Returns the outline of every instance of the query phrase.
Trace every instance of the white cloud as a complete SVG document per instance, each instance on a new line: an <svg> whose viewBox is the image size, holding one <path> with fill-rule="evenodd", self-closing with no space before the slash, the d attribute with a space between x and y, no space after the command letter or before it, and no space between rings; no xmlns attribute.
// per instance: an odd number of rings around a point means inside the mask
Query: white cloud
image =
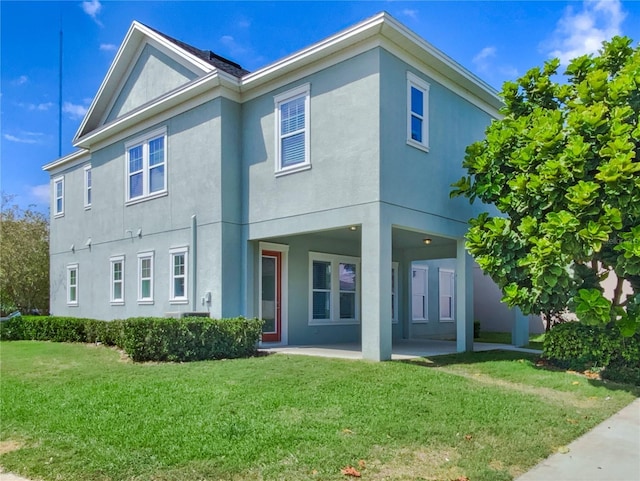
<svg viewBox="0 0 640 481"><path fill-rule="evenodd" d="M17 143L31 144L35 144L39 142L38 141L32 137L28 136L25 136L19 137L9 134L4 134L3 136L6 140Z"/></svg>
<svg viewBox="0 0 640 481"><path fill-rule="evenodd" d="M418 12L418 11L414 9L403 9L401 13L403 16L411 18L415 20L416 18L417 20Z"/></svg>
<svg viewBox="0 0 640 481"><path fill-rule="evenodd" d="M476 67L480 72L485 72L489 70L490 63L489 59L496 57L496 47L492 46L488 46L483 48L473 59L472 61Z"/></svg>
<svg viewBox="0 0 640 481"><path fill-rule="evenodd" d="M54 103L50 102L46 102L46 103L35 104L31 103L19 103L18 106L19 106L26 109L30 111L46 111L53 107Z"/></svg>
<svg viewBox="0 0 640 481"><path fill-rule="evenodd" d="M241 56L249 51L248 49L239 44L234 38L233 36L228 35L224 35L220 38L220 42L229 50L230 55L235 56Z"/></svg>
<svg viewBox="0 0 640 481"><path fill-rule="evenodd" d="M50 200L50 183L40 185L32 186L28 186L28 192L30 197L34 200L36 204L48 204Z"/></svg>
<svg viewBox="0 0 640 481"><path fill-rule="evenodd" d="M93 19L98 25L102 25L97 17L100 12L102 8L102 5L99 0L91 0L87 1L83 1L81 5L83 11Z"/></svg>
<svg viewBox="0 0 640 481"><path fill-rule="evenodd" d="M559 58L562 64L567 65L571 59L586 54L596 53L604 41L621 34L621 25L626 15L619 0L584 0L581 11L575 11L572 5L566 8L562 17L558 22L552 39L548 42L551 56Z"/></svg>
<svg viewBox="0 0 640 481"><path fill-rule="evenodd" d="M15 85L23 85L28 82L28 78L26 75L22 75L16 79L12 82Z"/></svg>
<svg viewBox="0 0 640 481"><path fill-rule="evenodd" d="M75 119L79 119L83 117L87 112L88 108L85 106L77 104L74 104L70 102L64 102L62 109L63 112L69 115L70 118Z"/></svg>
<svg viewBox="0 0 640 481"><path fill-rule="evenodd" d="M106 44L104 43L99 45L101 46L99 47L100 51L113 51L117 50L117 46L113 44Z"/></svg>

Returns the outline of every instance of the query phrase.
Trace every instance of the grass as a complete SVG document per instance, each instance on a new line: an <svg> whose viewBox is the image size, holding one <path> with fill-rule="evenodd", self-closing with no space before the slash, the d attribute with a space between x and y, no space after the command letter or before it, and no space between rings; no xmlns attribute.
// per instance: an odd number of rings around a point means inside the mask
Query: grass
<svg viewBox="0 0 640 481"><path fill-rule="evenodd" d="M2 386L0 394L0 464L6 470L45 480L121 481L224 480L346 480L340 469L352 465L362 472L362 480L451 480L466 475L471 481L499 481L512 479L632 401L639 394L630 387L607 385L566 373L537 369L534 356L508 351L447 356L406 362L377 363L298 356L273 355L248 359L177 364L136 364L122 358L117 350L93 346L22 341L0 343Z"/></svg>
<svg viewBox="0 0 640 481"><path fill-rule="evenodd" d="M503 344L511 344L512 340L511 333L507 332L490 332L481 330L479 337L474 339L474 342L494 343ZM525 347L532 349L543 350L544 333L542 334L535 334L530 336L529 342Z"/></svg>

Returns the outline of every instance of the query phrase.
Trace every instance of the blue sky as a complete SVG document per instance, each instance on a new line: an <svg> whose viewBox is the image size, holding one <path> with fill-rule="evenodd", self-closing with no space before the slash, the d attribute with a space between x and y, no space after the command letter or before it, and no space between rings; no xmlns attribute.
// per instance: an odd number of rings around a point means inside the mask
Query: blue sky
<svg viewBox="0 0 640 481"><path fill-rule="evenodd" d="M201 49L210 49L239 63L248 70L255 70L384 10L439 49L498 89L504 81L513 79L553 56L566 60L581 54L596 51L602 41L616 34L630 36L636 44L640 39L640 1L598 0L576 1L384 1L329 2L169 1L86 1L42 2L1 0L0 5L0 134L0 184L3 192L15 195L15 201L23 206L35 204L39 210L47 211L49 199L48 175L40 168L58 157L59 77L59 35L63 31L62 155L74 151L71 142L132 21L136 20Z"/></svg>

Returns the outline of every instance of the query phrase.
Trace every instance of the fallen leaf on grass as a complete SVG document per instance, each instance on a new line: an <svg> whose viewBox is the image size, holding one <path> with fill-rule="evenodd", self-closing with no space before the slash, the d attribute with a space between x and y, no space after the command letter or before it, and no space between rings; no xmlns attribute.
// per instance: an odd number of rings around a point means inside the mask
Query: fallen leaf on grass
<svg viewBox="0 0 640 481"><path fill-rule="evenodd" d="M578 420L567 418L566 421L572 424L578 424Z"/></svg>
<svg viewBox="0 0 640 481"><path fill-rule="evenodd" d="M571 383L573 384L571 385L577 385L581 384L577 381L575 381Z"/></svg>
<svg viewBox="0 0 640 481"><path fill-rule="evenodd" d="M311 474L313 475L317 475L318 473L319 472L315 469L313 470L312 470Z"/></svg>
<svg viewBox="0 0 640 481"><path fill-rule="evenodd" d="M355 477L361 477L361 473L353 467L351 466L345 466L347 467L341 469L341 472L343 475Z"/></svg>
<svg viewBox="0 0 640 481"><path fill-rule="evenodd" d="M469 434L464 436L465 440L469 441L472 440L472 435Z"/></svg>
<svg viewBox="0 0 640 481"><path fill-rule="evenodd" d="M347 428L346 428L341 431L345 434L353 434L353 431Z"/></svg>
<svg viewBox="0 0 640 481"><path fill-rule="evenodd" d="M362 469L366 469L365 461L363 460L359 460L358 463L359 467Z"/></svg>
<svg viewBox="0 0 640 481"><path fill-rule="evenodd" d="M570 449L566 446L561 446L557 448L557 452L561 454L566 454L570 452Z"/></svg>

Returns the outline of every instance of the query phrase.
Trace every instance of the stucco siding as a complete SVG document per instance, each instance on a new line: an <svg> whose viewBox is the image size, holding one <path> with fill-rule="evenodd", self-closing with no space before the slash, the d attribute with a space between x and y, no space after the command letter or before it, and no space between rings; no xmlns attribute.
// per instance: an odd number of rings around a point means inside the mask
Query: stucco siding
<svg viewBox="0 0 640 481"><path fill-rule="evenodd" d="M130 74L123 86L106 119L107 122L119 117L148 102L153 100L174 89L196 78L196 74L172 59L151 45L146 44L136 62L132 67Z"/></svg>

